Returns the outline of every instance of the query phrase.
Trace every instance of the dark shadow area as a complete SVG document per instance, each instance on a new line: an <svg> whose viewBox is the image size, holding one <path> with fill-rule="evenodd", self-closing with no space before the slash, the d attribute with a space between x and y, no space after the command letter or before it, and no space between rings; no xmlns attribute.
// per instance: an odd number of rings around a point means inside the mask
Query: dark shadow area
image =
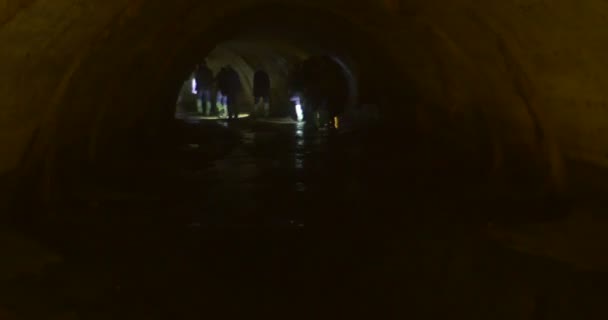
<svg viewBox="0 0 608 320"><path fill-rule="evenodd" d="M150 113L156 115L127 130L134 133L102 146L93 163L77 164L79 149L58 156L69 160L58 165L58 192L50 203L39 204L27 189L12 204L17 215L5 225L37 240L45 249L38 249L14 240L23 250L53 252L56 256L39 255L41 262L15 261L16 276L0 287L0 303L18 319L43 319L55 314L70 319L199 319L203 318L328 319L592 319L605 311L608 276L600 270L582 270L566 262L510 248L492 235L495 226L513 226L558 220L569 215L571 199L545 185L542 177L528 175L533 169L524 165L494 175L490 157L492 142L478 140L460 142L439 119L430 126L431 134L419 128L412 105L416 102L400 75L391 70L391 59L380 54L365 32L350 29L332 14L295 17L272 9L242 13L234 25L212 35L219 38L192 49L176 67L181 79L167 82L167 90L174 90L173 100L153 101ZM239 80L239 91L223 83L222 68L230 65ZM268 90L256 90L256 72L260 70L267 72L270 82ZM221 96L228 96L245 116L230 120L229 104ZM33 265L43 265L31 276L21 276L21 270ZM200 64L206 60L211 75L201 75ZM152 125L156 134L144 134Z"/></svg>

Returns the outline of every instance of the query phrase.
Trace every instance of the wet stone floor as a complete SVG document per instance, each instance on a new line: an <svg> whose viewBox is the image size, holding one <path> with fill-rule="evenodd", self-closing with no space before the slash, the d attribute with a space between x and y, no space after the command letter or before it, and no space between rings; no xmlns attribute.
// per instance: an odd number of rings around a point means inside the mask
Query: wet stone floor
<svg viewBox="0 0 608 320"><path fill-rule="evenodd" d="M17 319L409 319L608 319L608 278L605 274L578 270L568 265L507 249L485 236L485 221L444 219L445 213L432 213L406 192L405 181L393 181L395 168L385 168L365 146L339 133L313 130L294 123L244 121L230 124L212 124L227 135L187 139L175 150L179 160L157 177L149 175L131 193L125 191L63 208L76 218L49 226L49 244L63 259L40 274L12 280L2 287L0 304ZM200 153L230 145L214 157L201 161ZM432 218L420 218L422 212Z"/></svg>

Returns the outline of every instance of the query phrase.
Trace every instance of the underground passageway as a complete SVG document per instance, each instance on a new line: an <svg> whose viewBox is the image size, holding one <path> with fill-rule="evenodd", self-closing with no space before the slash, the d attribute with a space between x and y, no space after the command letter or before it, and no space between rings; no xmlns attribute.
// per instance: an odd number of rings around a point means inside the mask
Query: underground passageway
<svg viewBox="0 0 608 320"><path fill-rule="evenodd" d="M472 319L603 319L607 281L605 252L605 160L603 75L593 70L601 70L603 4L591 0L576 6L560 1L545 5L531 2L477 3L466 1L368 1L346 4L340 1L178 1L171 3L114 0L84 4L66 1L11 1L0 12L1 69L0 112L0 241L6 244L1 261L12 261L0 267L0 318L17 319L245 318L434 318L458 315ZM215 75L227 64L235 68L242 87L235 101L243 115L238 121L203 113L192 87L193 69L205 59ZM253 73L265 69L271 81L269 117L253 116ZM298 104L306 115L298 119Z"/></svg>
<svg viewBox="0 0 608 320"><path fill-rule="evenodd" d="M341 114L348 110L351 114L358 109L360 88L356 62L352 58L350 53L333 49L340 46L335 43L328 47L323 47L310 33L305 36L297 32L278 32L274 29L265 29L260 27L260 29L249 28L246 33L217 45L206 57L198 59L205 64L215 79L213 83L202 86L201 92L197 92L197 66L192 67L192 72L183 84L178 96L176 118L197 116L201 119L209 119L225 118L221 97L223 96L219 84L222 70L227 66L231 66L238 74L240 91L234 100L244 118L255 113L254 73L261 71L268 74L270 81L270 90L268 98L272 103L268 116L297 118L293 106L295 99L304 100L298 96L304 94L300 88L302 81L314 82L316 86L332 94L331 105L339 106L334 113ZM203 104L201 93L205 93L204 99L210 100ZM210 80L198 79L203 83ZM378 96L369 98L378 100ZM374 89L363 87L369 91Z"/></svg>

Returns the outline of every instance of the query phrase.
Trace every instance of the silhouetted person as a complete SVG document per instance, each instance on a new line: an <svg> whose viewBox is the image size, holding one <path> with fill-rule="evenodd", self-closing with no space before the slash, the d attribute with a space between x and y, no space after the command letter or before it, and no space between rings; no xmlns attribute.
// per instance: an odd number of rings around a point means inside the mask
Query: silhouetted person
<svg viewBox="0 0 608 320"><path fill-rule="evenodd" d="M313 125L317 127L325 127L332 124L334 117L342 113L347 102L348 98L348 83L341 67L328 57L322 56L318 56L304 61L299 67L297 71L297 79L293 82L300 87L300 95L305 98L304 114L304 118L308 125Z"/></svg>
<svg viewBox="0 0 608 320"><path fill-rule="evenodd" d="M207 115L211 114L212 102L212 95L211 97L213 82L213 73L207 66L206 61L197 66L197 68L195 72L196 86L197 93L201 103L202 108L202 112Z"/></svg>
<svg viewBox="0 0 608 320"><path fill-rule="evenodd" d="M216 104L218 111L218 116L222 116L227 114L227 98L226 94L227 86L227 70L224 65L218 73L216 77L217 93L217 99Z"/></svg>
<svg viewBox="0 0 608 320"><path fill-rule="evenodd" d="M318 126L319 110L325 101L322 82L324 76L322 67L318 62L318 58L311 58L305 61L304 61L301 67L301 76L302 94L305 98L306 103L304 107L304 119L309 126Z"/></svg>
<svg viewBox="0 0 608 320"><path fill-rule="evenodd" d="M254 99L254 113L257 115L262 114L266 117L268 117L270 112L269 108L270 92L270 77L265 71L261 70L257 70L254 74L254 85L253 89ZM260 109L260 103L263 103L261 111Z"/></svg>
<svg viewBox="0 0 608 320"><path fill-rule="evenodd" d="M241 87L240 77L236 71L229 65L228 65L218 78L218 84L222 93L225 97L225 103L227 107L228 111L228 119L238 119L238 108L237 97L240 91Z"/></svg>
<svg viewBox="0 0 608 320"><path fill-rule="evenodd" d="M310 71L307 61L305 61L296 65L290 72L288 78L290 99L294 102L296 117L298 120L311 121L313 120L312 115L316 96L312 97L311 83L313 82L311 78L313 78Z"/></svg>

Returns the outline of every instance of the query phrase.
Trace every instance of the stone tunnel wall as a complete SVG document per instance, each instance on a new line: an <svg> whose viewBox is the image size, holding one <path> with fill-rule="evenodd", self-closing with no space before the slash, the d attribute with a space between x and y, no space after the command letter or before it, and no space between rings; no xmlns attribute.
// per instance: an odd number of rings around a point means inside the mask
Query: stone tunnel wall
<svg viewBox="0 0 608 320"><path fill-rule="evenodd" d="M605 88L608 80L605 55L608 6L606 1L536 0L451 0L398 1L294 0L272 1L237 0L220 2L180 0L169 1L133 0L0 0L0 97L0 174L11 172L30 162L42 162L51 169L58 153L85 148L93 158L99 145L103 143L106 130L118 134L138 124L166 114L160 106L174 104L175 96L196 57L211 50L224 34L211 35L204 32L244 8L253 8L261 4L288 4L294 8L315 8L338 16L378 39L375 50L386 56L404 77L393 88L401 89L415 101L419 114L428 114L431 121L444 121L464 132L474 123L470 114L480 114L489 134L499 145L520 147L556 171L558 149L568 154L606 164L608 149L608 123ZM202 35L211 37L193 48L189 39ZM292 15L302 14L296 9Z"/></svg>

